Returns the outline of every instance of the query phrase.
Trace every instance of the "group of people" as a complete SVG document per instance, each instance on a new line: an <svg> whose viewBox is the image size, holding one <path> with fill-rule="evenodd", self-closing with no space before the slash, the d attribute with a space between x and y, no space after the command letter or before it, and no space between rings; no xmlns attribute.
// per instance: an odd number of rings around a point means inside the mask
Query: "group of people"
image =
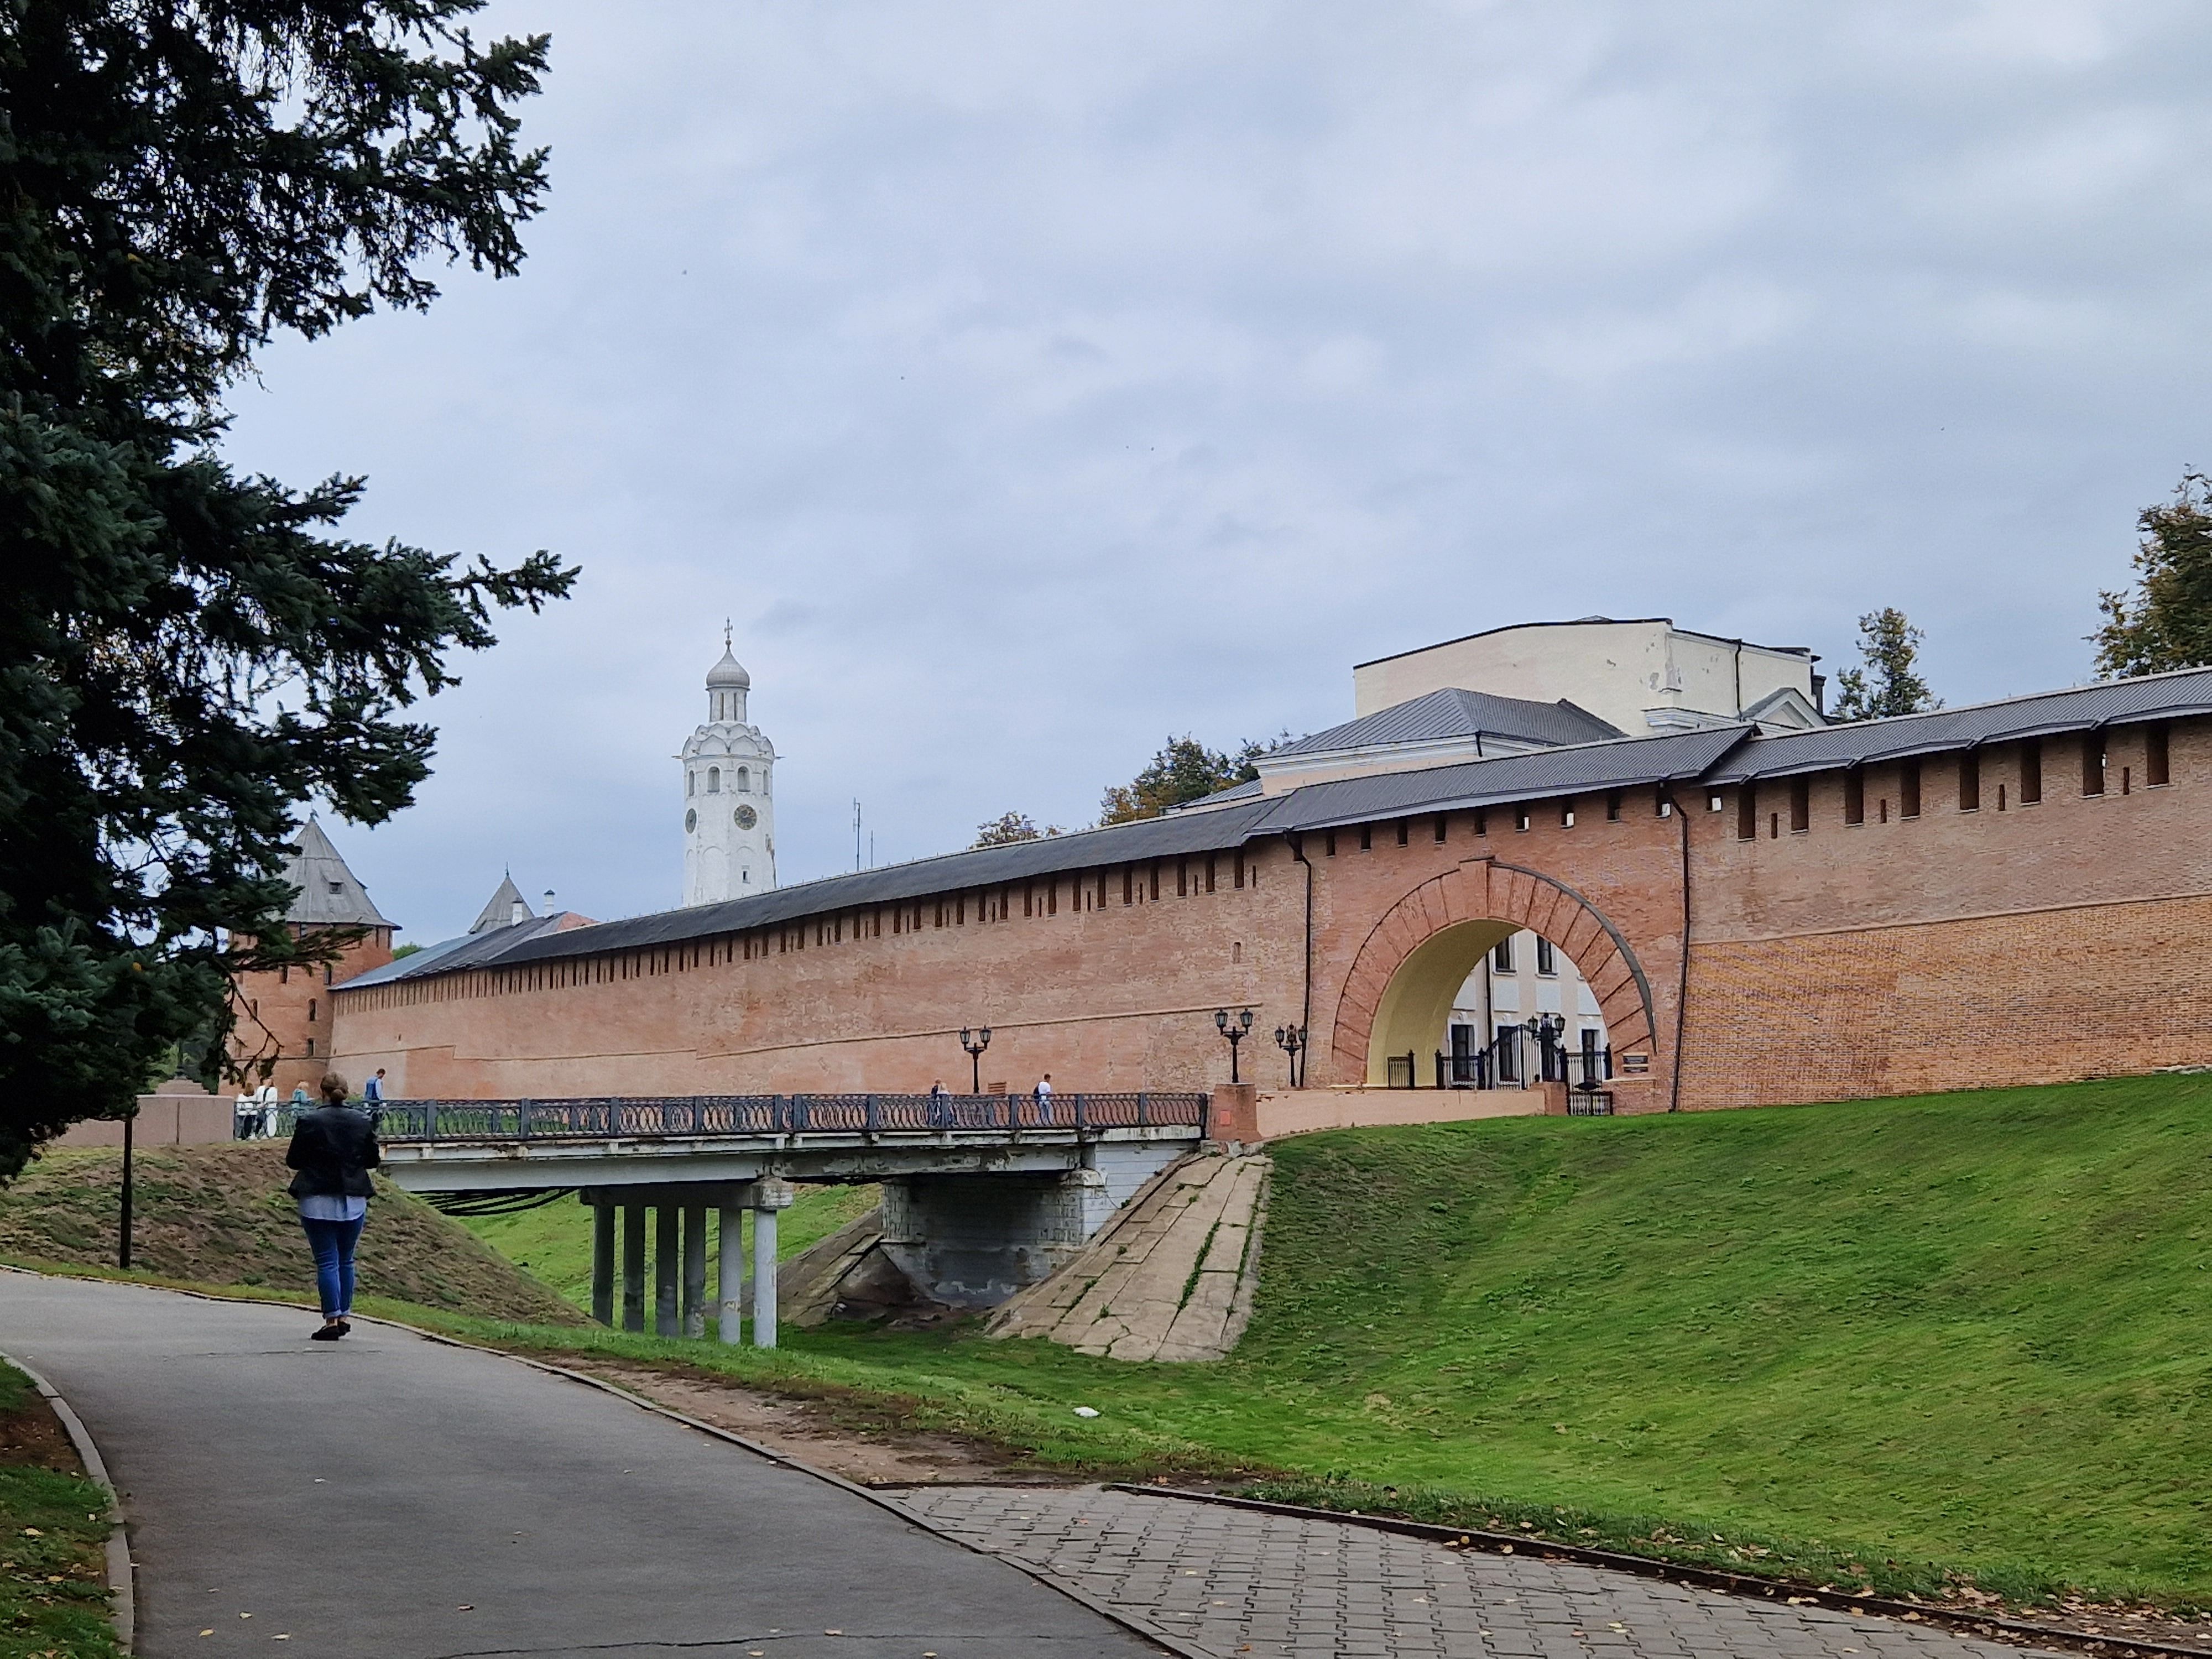
<svg viewBox="0 0 2212 1659"><path fill-rule="evenodd" d="M235 1098L234 1138L240 1140L276 1137L284 1127L283 1115L288 1109L295 1120L300 1114L313 1109L317 1103L303 1083L295 1085L289 1098L281 1098L274 1085L264 1083L258 1090L242 1091ZM385 1100L386 1070L380 1067L362 1088L362 1104L373 1117L378 1115Z"/></svg>

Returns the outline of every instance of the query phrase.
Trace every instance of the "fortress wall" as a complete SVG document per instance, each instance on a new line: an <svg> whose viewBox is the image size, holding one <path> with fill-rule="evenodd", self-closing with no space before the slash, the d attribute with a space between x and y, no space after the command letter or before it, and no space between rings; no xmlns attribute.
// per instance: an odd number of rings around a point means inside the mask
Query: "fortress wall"
<svg viewBox="0 0 2212 1659"><path fill-rule="evenodd" d="M1923 760L1920 817L1902 819L1898 766L1866 769L1866 823L1844 824L1843 774L1808 781L1806 830L1792 833L1790 782L1766 780L1757 789L1754 839L1739 841L1739 794L1683 785L1678 817L1657 817L1654 787L1624 790L1616 821L1603 798L1530 804L1526 830L1510 807L1432 816L1375 823L1362 852L1358 826L1302 837L1313 874L1310 1084L1357 1086L1379 989L1405 954L1455 921L1504 914L1546 934L1588 970L1615 1033L1642 1018L1641 1000L1595 918L1610 919L1641 965L1651 1000L1650 1072L1615 1080L1621 1109L1663 1109L1672 1100L1686 832L1692 915L1680 1104L1704 1108L2059 1079L2212 1059L2212 725L2172 727L2169 785L2146 787L2149 755L2140 727L2110 733L2107 793L2084 797L2078 736L2045 740L2041 803L2022 805L2017 745L1982 754L1979 810L1960 811L1956 755ZM1247 848L1255 884L1235 887L1230 854L1218 857L1215 892L1175 896L1176 862L1136 866L1058 878L1056 915L1023 915L1024 887L948 896L942 927L933 901L616 958L445 975L338 995L339 1069L391 1068L397 1094L474 1096L925 1090L935 1078L965 1087L961 1025L994 1025L983 1078L1024 1089L1048 1069L1061 1090L1197 1089L1228 1077L1212 1009L1255 1008L1244 1075L1273 1087L1285 1073L1271 1031L1301 1017L1306 875L1279 837Z"/></svg>
<svg viewBox="0 0 2212 1659"><path fill-rule="evenodd" d="M1811 779L1808 831L1791 834L1787 783L1761 783L1755 841L1739 841L1736 792L1698 824L1692 879L1696 918L1685 1050L1684 1105L1701 1107L1818 1100L2069 1079L2212 1060L2212 725L2191 721L2169 729L2170 784L2146 787L2147 733L2124 726L2106 734L2106 791L2083 794L2081 736L2043 742L2041 803L2021 805L2020 747L1996 745L1980 756L1978 810L1961 811L1957 755L1923 760L1920 817L1900 818L1899 766L1867 768L1864 824L1846 826L1840 773Z"/></svg>
<svg viewBox="0 0 2212 1659"><path fill-rule="evenodd" d="M993 1026L982 1079L1025 1091L1046 1070L1060 1092L1200 1089L1228 1076L1228 1052L1212 1024L1216 1007L1255 1009L1247 1062L1273 1050L1272 1029L1295 1012L1301 896L1281 847L1252 849L1248 885L1236 887L1232 858L1218 859L1214 892L1203 892L1203 859L1188 861L1185 896L1176 896L1176 862L1141 870L1099 872L1059 878L1048 915L1044 882L946 896L940 925L938 902L874 908L742 936L588 959L442 975L341 995L342 1062L357 1070L388 1066L397 1095L469 1097L926 1091L935 1079L964 1091L970 1066L956 1037L962 1026Z"/></svg>

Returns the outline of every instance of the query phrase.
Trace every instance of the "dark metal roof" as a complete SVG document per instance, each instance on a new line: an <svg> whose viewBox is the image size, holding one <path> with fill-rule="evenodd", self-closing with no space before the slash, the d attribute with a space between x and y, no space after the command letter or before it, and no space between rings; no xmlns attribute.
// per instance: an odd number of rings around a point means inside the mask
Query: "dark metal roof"
<svg viewBox="0 0 2212 1659"><path fill-rule="evenodd" d="M1311 784L1274 799L1273 811L1252 823L1250 834L1312 830L1414 813L1469 809L1589 793L1699 776L1750 732L1748 726L1733 725L1679 733L1536 750L1453 765Z"/></svg>
<svg viewBox="0 0 2212 1659"><path fill-rule="evenodd" d="M283 878L295 889L295 896L284 920L298 925L394 927L383 916L316 820L311 817L301 829Z"/></svg>
<svg viewBox="0 0 2212 1659"><path fill-rule="evenodd" d="M2110 724L2212 714L2212 669L2198 669L2082 687L1927 714L1832 726L1816 731L1753 738L1735 752L1705 781L1715 786L1849 767L2031 738L2092 729Z"/></svg>
<svg viewBox="0 0 2212 1659"><path fill-rule="evenodd" d="M2083 688L1963 708L1761 738L1741 723L1660 736L1579 744L1443 766L1331 781L1198 811L939 857L787 887L736 900L583 927L558 927L559 917L543 917L434 947L346 982L347 989L432 974L689 942L858 908L916 900L1121 864L1235 850L1260 837L1424 813L1510 805L1686 781L1717 785L2128 721L2212 714L2212 668Z"/></svg>
<svg viewBox="0 0 2212 1659"><path fill-rule="evenodd" d="M507 873L469 929L471 935L512 925L514 919L514 908L520 904L525 919L535 915Z"/></svg>
<svg viewBox="0 0 2212 1659"><path fill-rule="evenodd" d="M1516 741L1549 744L1582 744L1623 735L1616 726L1566 701L1544 702L1447 687L1322 731L1273 750L1271 757L1313 755L1359 747L1492 735Z"/></svg>
<svg viewBox="0 0 2212 1659"><path fill-rule="evenodd" d="M528 918L518 924L493 927L441 941L343 981L337 988L357 988L434 972L451 971L507 960L512 949L523 942L561 931L561 923L566 913L557 912Z"/></svg>

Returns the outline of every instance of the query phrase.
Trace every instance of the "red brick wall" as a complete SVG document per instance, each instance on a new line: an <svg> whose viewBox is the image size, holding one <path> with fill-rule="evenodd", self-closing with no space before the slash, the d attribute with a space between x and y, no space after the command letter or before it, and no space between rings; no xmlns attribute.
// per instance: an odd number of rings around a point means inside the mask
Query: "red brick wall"
<svg viewBox="0 0 2212 1659"><path fill-rule="evenodd" d="M1023 915L1023 889L949 896L945 926L926 902L916 932L898 927L889 908L830 921L754 937L751 959L737 939L342 994L341 1068L390 1067L399 1093L473 1095L904 1090L967 1084L961 1025L994 1027L983 1079L1025 1088L1048 1069L1063 1091L1202 1087L1228 1074L1213 1009L1255 1008L1245 1074L1272 1085L1282 1073L1273 1027L1308 1018L1310 1085L1359 1084L1380 991L1410 951L1451 921L1486 914L1537 928L1574 959L1602 1002L1616 1050L1647 1046L1650 1072L1615 1081L1623 1109L1662 1109L1675 1102L1675 1032L1684 1035L1679 1103L1694 1109L2049 1079L2212 1059L2212 842L2203 828L2212 775L2212 729L2200 722L2172 729L2170 786L2145 787L2142 732L2111 734L2107 793L2083 798L2079 738L2045 740L2041 803L2021 803L2018 750L2004 746L1980 757L1980 810L1960 811L1956 756L1923 759L1920 817L1901 819L1897 766L1867 769L1864 825L1845 826L1841 774L1809 781L1806 830L1793 834L1789 782L1760 786L1754 840L1738 841L1738 795L1684 786L1678 816L1658 817L1654 787L1624 791L1615 820L1604 797L1528 804L1525 830L1512 808L1428 817L1372 824L1363 852L1357 826L1302 837L1312 873L1312 981L1305 983L1306 873L1280 839L1248 849L1255 883L1239 890L1223 854L1214 892L1175 896L1175 864L1138 872L1126 905L1121 869L1085 876L1079 909L1062 876L1056 915ZM1686 977L1681 946L1686 836L1692 919Z"/></svg>
<svg viewBox="0 0 2212 1659"><path fill-rule="evenodd" d="M1956 755L1923 759L1921 817L1900 818L1898 765L1867 769L1864 824L1846 827L1840 774L1811 780L1808 830L1791 834L1787 784L1761 784L1755 841L1738 842L1737 794L1727 791L1723 811L1697 814L1692 881L1696 910L1683 1091L1686 1107L1816 1100L2071 1079L2212 1060L2212 843L2204 823L2212 771L2212 727L2195 722L2169 731L2170 785L2144 786L2145 732L2122 727L2106 735L2106 793L2083 795L2081 736L2043 741L2041 803L2021 805L2019 746L1998 745L1979 757L1979 810L1962 812Z"/></svg>
<svg viewBox="0 0 2212 1659"><path fill-rule="evenodd" d="M234 1030L228 1047L233 1066L252 1068L248 1087L260 1085L259 1061L274 1062L267 1080L287 1097L296 1085L304 1084L312 1094L330 1065L337 1038L331 984L392 962L391 930L380 927L343 951L334 963L240 975L234 990ZM346 1073L357 1091L366 1075Z"/></svg>
<svg viewBox="0 0 2212 1659"><path fill-rule="evenodd" d="M1079 885L1060 877L1053 914L1045 915L1042 881L1024 916L1022 884L1002 890L949 896L940 927L934 902L904 908L920 928L901 927L889 906L755 935L714 941L574 963L453 975L344 994L343 1054L356 1070L386 1065L400 1095L459 1097L626 1092L922 1091L936 1079L965 1091L971 1066L957 1038L962 1026L994 1028L981 1079L1025 1091L1047 1070L1062 1092L1202 1088L1229 1075L1229 1052L1212 1024L1216 1008L1255 1008L1255 1038L1245 1044L1246 1064L1295 1011L1301 898L1280 845L1253 850L1250 884L1238 890L1229 854L1218 858L1215 890L1176 896L1175 861L1164 863L1157 901L1146 866L1125 905L1121 870L1110 872L1102 907L1095 870Z"/></svg>

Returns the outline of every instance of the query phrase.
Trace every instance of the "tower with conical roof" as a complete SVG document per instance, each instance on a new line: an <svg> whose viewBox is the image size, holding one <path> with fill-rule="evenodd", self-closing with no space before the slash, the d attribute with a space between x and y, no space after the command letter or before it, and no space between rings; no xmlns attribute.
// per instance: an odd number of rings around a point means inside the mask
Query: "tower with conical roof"
<svg viewBox="0 0 2212 1659"><path fill-rule="evenodd" d="M769 740L746 720L750 677L732 654L730 627L726 623L724 655L707 674L708 718L686 741L678 757L684 770L684 904L708 904L768 890L776 884L772 777L775 753Z"/></svg>
<svg viewBox="0 0 2212 1659"><path fill-rule="evenodd" d="M268 1079L283 1096L301 1085L313 1091L321 1075L331 1066L337 1046L330 987L392 961L394 923L384 916L316 819L311 817L299 830L283 878L296 893L283 921L295 939L341 930L346 939L334 961L240 974L233 986L234 1018L228 1045L233 1067Z"/></svg>

